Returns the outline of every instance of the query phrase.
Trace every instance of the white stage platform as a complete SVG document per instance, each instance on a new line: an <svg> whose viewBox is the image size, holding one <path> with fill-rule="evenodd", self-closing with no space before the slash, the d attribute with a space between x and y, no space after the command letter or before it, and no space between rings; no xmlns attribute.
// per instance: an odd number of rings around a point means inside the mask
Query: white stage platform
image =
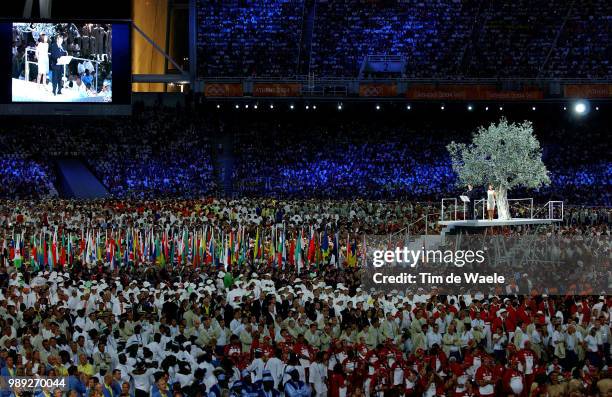
<svg viewBox="0 0 612 397"><path fill-rule="evenodd" d="M480 219L476 220L462 220L440 221L438 223L443 226L464 227L471 227L478 228L482 227L503 226L535 225L538 224L551 224L554 222L558 222L561 220L549 219L519 218L513 218L506 220L495 219L491 220L484 220Z"/></svg>
<svg viewBox="0 0 612 397"><path fill-rule="evenodd" d="M53 95L51 91L52 88L50 83L44 88L38 83L12 78L12 102L61 102L70 103L81 102L86 103L105 102L109 102L108 99L103 96L84 96L72 89L68 88L64 88L61 95Z"/></svg>

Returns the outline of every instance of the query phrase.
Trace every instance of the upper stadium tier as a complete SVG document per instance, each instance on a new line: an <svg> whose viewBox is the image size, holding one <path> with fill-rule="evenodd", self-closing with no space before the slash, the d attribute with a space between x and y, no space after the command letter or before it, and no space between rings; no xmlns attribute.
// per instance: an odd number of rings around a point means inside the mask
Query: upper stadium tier
<svg viewBox="0 0 612 397"><path fill-rule="evenodd" d="M602 0L578 2L566 0L495 2L486 1L400 0L375 1L273 0L258 2L231 0L223 1L197 0L197 21L198 73L200 77L287 77L310 74L326 77L358 77L365 57L375 55L398 56L405 65L400 77L413 78L495 77L550 78L603 78L612 76L610 36L612 22L609 2Z"/></svg>

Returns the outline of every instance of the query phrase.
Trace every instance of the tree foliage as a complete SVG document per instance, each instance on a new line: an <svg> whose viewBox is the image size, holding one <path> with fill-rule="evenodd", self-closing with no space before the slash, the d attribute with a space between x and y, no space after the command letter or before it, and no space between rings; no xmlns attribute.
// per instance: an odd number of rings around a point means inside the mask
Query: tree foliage
<svg viewBox="0 0 612 397"><path fill-rule="evenodd" d="M453 170L458 174L458 183L463 186L468 184L479 185L493 184L496 190L500 189L509 190L516 187L536 188L550 184L550 179L546 167L542 161L542 153L540 144L533 132L532 122L526 121L519 123L510 123L503 117L497 124L491 123L488 127L480 126L473 135L472 143L468 145L461 143L451 142L447 147L451 157Z"/></svg>

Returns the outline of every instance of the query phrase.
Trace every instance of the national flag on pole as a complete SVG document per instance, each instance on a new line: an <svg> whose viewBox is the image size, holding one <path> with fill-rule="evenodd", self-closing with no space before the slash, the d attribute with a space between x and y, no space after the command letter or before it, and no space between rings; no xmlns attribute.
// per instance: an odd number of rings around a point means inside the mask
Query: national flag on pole
<svg viewBox="0 0 612 397"><path fill-rule="evenodd" d="M254 245L254 249L253 258L254 260L258 258L259 254L259 228L257 228L255 241Z"/></svg>
<svg viewBox="0 0 612 397"><path fill-rule="evenodd" d="M295 265L297 269L297 272L300 273L302 264L302 231L300 231L296 242L295 253Z"/></svg>
<svg viewBox="0 0 612 397"><path fill-rule="evenodd" d="M334 233L333 250L331 262L332 263L337 267L341 266L340 265L339 243L339 242L339 232Z"/></svg>
<svg viewBox="0 0 612 397"><path fill-rule="evenodd" d="M19 233L18 233L16 237L14 252L14 256L13 263L16 268L20 268L23 260L21 252L21 237Z"/></svg>
<svg viewBox="0 0 612 397"><path fill-rule="evenodd" d="M163 268L166 264L165 258L162 247L160 242L159 237L158 237L155 242L155 248L156 258L155 260L157 265Z"/></svg>
<svg viewBox="0 0 612 397"><path fill-rule="evenodd" d="M316 243L315 238L316 240L316 234L313 227L310 234L310 238L307 255L307 259L308 263L315 261L315 257Z"/></svg>
<svg viewBox="0 0 612 397"><path fill-rule="evenodd" d="M327 228L325 228L323 236L321 242L321 248L322 256L325 261L329 255L329 239L327 233Z"/></svg>
<svg viewBox="0 0 612 397"><path fill-rule="evenodd" d="M37 261L38 256L37 253L36 239L34 235L31 238L31 253L30 257L31 267L36 270L40 269L39 268Z"/></svg>
<svg viewBox="0 0 612 397"><path fill-rule="evenodd" d="M295 262L296 244L296 239L292 239L290 242L290 244L288 256L288 260L289 264L295 266Z"/></svg>

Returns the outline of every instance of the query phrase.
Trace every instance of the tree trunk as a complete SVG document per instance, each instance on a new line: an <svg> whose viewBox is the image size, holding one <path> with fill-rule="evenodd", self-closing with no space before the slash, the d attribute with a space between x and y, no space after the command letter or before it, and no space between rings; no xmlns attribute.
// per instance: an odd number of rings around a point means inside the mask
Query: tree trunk
<svg viewBox="0 0 612 397"><path fill-rule="evenodd" d="M496 201L497 207L498 219L503 220L511 219L507 197L507 188L500 186L496 191Z"/></svg>

